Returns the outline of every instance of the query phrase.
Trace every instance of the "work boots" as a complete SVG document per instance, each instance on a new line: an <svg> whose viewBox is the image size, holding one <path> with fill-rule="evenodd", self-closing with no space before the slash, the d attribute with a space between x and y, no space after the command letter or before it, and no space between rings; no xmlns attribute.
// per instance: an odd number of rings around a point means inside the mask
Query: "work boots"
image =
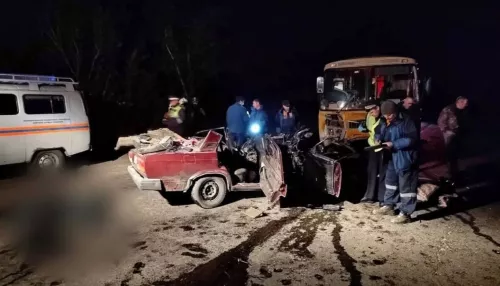
<svg viewBox="0 0 500 286"><path fill-rule="evenodd" d="M383 206L379 208L374 210L373 213L375 215L389 215L394 216L395 214L394 208L389 206Z"/></svg>
<svg viewBox="0 0 500 286"><path fill-rule="evenodd" d="M411 222L411 220L410 216L403 214L405 213L401 213L390 221L393 223L398 224L403 224Z"/></svg>

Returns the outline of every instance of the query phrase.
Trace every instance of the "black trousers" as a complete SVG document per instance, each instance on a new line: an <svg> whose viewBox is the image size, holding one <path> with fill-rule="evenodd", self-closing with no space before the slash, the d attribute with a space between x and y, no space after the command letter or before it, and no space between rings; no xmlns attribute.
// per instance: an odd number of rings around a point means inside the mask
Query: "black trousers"
<svg viewBox="0 0 500 286"><path fill-rule="evenodd" d="M384 151L375 152L371 151L373 152L369 152L367 174L367 188L362 200L363 201L383 202L385 193L385 182L386 172L388 161L386 157L390 156L390 154L386 154L384 157Z"/></svg>

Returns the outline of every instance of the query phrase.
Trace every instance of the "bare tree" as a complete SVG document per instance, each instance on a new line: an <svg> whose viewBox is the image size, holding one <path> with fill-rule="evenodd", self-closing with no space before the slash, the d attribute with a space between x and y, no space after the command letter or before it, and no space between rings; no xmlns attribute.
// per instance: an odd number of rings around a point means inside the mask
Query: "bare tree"
<svg viewBox="0 0 500 286"><path fill-rule="evenodd" d="M173 53L171 48L170 48L172 40L172 39L166 29L165 28L164 32L164 36L165 48L166 48L171 59L175 67L178 78L179 81L183 89L184 95L186 98L190 98L189 97L184 80L180 69L178 64L177 63L176 58Z"/></svg>

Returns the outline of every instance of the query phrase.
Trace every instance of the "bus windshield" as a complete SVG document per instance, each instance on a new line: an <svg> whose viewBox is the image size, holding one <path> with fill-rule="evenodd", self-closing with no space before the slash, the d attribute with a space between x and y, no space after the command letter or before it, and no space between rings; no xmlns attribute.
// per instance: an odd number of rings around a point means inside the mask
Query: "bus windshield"
<svg viewBox="0 0 500 286"><path fill-rule="evenodd" d="M345 69L343 70L330 70L326 71L325 76L325 87L324 93L325 99L329 101L334 103L339 101L343 101L347 100L346 93L353 97L357 97L365 95L366 83L366 70L360 69Z"/></svg>
<svg viewBox="0 0 500 286"><path fill-rule="evenodd" d="M324 80L324 91L323 100L329 103L336 103L339 101L347 101L346 93L349 95L350 101L357 101L361 102L372 99L388 100L387 99L401 100L408 96L414 97L416 91L415 87L415 83L417 79L413 65L392 65L390 66L380 66L361 68L351 68L326 70Z"/></svg>

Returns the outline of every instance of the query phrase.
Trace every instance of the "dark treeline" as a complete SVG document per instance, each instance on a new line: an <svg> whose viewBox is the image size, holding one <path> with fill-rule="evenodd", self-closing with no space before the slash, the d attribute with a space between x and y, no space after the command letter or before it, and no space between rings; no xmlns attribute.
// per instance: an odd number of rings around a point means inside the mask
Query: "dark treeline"
<svg viewBox="0 0 500 286"><path fill-rule="evenodd" d="M395 55L415 57L421 65L421 75L431 75L436 86L429 110L434 118L442 107L460 95L472 97L471 105L481 105L476 109L496 111L489 96L496 92L495 69L499 62L497 28L494 11L476 6L454 7L453 13L442 7L420 3L409 8L402 4L381 6L376 3L363 3L328 1L312 5L255 1L246 3L211 1L58 0L20 0L3 3L4 14L0 19L2 42L0 46L0 71L5 72L47 74L72 77L79 81L89 106L94 137L110 145L116 135L142 131L160 121L161 115L168 106L167 96L173 94L199 98L209 116L208 125L222 125L227 106L235 95L243 95L249 100L259 96L270 114L277 109L281 99L288 98L297 104L301 113L314 112L316 107L315 80L327 62L356 56ZM316 115L310 113L311 122L315 121ZM487 112L477 112L486 119Z"/></svg>

